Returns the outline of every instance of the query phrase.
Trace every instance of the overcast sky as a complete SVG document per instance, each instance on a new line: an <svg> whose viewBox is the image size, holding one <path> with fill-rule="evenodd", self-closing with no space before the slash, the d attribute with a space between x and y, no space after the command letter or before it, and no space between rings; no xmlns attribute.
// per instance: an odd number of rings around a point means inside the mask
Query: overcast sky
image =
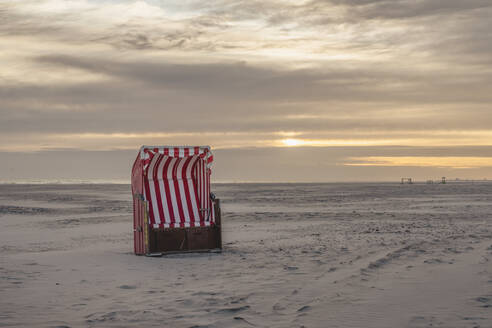
<svg viewBox="0 0 492 328"><path fill-rule="evenodd" d="M204 1L89 1L0 1L0 180L44 178L127 179L130 166L141 144L211 145L216 153L215 181L347 181L392 180L409 175L422 179L439 177L492 178L492 2L487 0L366 0L296 1L292 0Z"/></svg>

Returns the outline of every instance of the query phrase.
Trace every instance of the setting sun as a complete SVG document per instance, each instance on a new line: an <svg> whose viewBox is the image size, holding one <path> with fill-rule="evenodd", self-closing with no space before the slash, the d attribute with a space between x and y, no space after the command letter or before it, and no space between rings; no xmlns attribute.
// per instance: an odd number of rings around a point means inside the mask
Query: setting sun
<svg viewBox="0 0 492 328"><path fill-rule="evenodd" d="M283 139L282 142L285 146L291 147L303 145L305 143L302 140L298 139L293 139L289 138L291 139Z"/></svg>

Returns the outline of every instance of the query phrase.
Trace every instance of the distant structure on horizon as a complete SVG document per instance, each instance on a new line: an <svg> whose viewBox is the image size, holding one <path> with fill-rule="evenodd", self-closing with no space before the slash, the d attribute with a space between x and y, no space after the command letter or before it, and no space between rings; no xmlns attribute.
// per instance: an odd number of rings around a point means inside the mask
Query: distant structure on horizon
<svg viewBox="0 0 492 328"><path fill-rule="evenodd" d="M401 184L405 184L405 183L409 184L413 184L412 179L413 178L401 178Z"/></svg>
<svg viewBox="0 0 492 328"><path fill-rule="evenodd" d="M446 177L442 177L441 180L436 180L434 183L434 180L427 180L426 183L429 184L435 184L433 183L442 184L446 184ZM455 180L458 181L459 181L459 179Z"/></svg>

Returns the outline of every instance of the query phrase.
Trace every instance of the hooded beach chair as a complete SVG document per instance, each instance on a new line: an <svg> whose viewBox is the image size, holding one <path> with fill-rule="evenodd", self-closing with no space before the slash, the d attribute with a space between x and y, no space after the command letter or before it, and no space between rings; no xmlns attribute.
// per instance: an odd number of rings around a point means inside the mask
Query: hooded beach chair
<svg viewBox="0 0 492 328"><path fill-rule="evenodd" d="M210 193L210 178L213 156L209 146L190 147L186 146L142 146L132 167L132 188L134 211L134 250L137 255L160 255L177 252L221 250L220 202Z"/></svg>

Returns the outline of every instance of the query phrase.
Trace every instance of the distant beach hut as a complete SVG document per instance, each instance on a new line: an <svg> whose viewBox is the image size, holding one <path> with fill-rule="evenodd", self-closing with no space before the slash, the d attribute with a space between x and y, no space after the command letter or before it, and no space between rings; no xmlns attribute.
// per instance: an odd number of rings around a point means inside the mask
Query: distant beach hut
<svg viewBox="0 0 492 328"><path fill-rule="evenodd" d="M190 147L186 146L142 146L133 165L132 172L132 188L134 211L134 253L140 255L159 255L176 252L221 250L222 246L221 237L221 222L220 201L213 196L210 191L210 179L213 156L209 146Z"/></svg>

